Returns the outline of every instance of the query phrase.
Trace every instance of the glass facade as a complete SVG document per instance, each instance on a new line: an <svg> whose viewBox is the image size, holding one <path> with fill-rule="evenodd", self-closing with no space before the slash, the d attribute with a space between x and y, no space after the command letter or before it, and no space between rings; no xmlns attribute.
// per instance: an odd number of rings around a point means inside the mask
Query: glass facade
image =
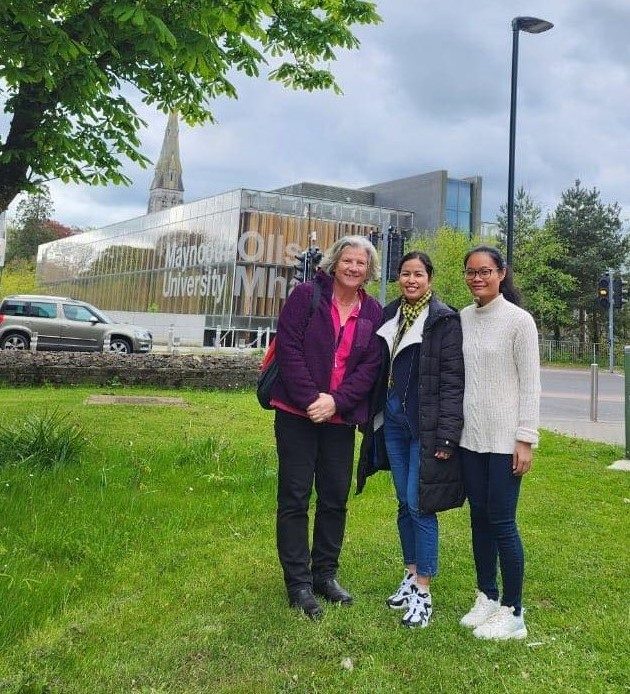
<svg viewBox="0 0 630 694"><path fill-rule="evenodd" d="M452 179L448 179L447 184L446 207L446 223L455 229L458 229L470 235L472 227L472 185L470 182Z"/></svg>
<svg viewBox="0 0 630 694"><path fill-rule="evenodd" d="M36 279L45 293L79 298L104 309L135 312L205 315L206 328L274 329L277 317L291 288L295 255L308 247L311 238L323 251L344 234L367 235L390 223L402 231L413 227L413 215L409 212L275 193L240 189L39 246Z"/></svg>

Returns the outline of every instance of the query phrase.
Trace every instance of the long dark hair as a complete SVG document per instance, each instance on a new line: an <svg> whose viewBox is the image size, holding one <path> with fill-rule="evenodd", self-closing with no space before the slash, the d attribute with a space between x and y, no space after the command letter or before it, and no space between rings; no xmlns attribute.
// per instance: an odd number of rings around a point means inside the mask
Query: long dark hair
<svg viewBox="0 0 630 694"><path fill-rule="evenodd" d="M426 253L419 251L410 251L403 256L400 261L398 267L398 274L400 274L404 263L410 260L419 260L424 266L430 281L432 279L433 271L433 265L431 259Z"/></svg>
<svg viewBox="0 0 630 694"><path fill-rule="evenodd" d="M521 306L521 300L520 295L513 283L513 277L511 268L506 263L498 248L482 245L473 248L464 256L464 269L468 261L471 256L477 253L486 253L492 257L498 270L506 270L506 274L499 286L499 290L506 300L518 306Z"/></svg>

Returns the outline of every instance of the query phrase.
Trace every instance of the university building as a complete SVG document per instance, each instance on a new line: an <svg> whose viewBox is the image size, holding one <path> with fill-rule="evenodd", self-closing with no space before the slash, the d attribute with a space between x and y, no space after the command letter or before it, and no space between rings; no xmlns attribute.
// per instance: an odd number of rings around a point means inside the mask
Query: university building
<svg viewBox="0 0 630 694"><path fill-rule="evenodd" d="M185 342L210 345L221 339L222 344L249 343L267 329L275 330L277 318L291 287L295 256L312 243L324 251L339 237L349 234L373 235L389 226L405 237L416 231L430 232L447 222L469 234L478 229L481 192L480 178L455 180L442 171L356 189L301 182L275 191L239 189L188 203L183 202L182 170L179 156L177 118L171 114L151 189L147 215L39 246L37 262L37 282L45 293L83 299L103 309L117 319L143 325L153 331L157 341L165 340L170 326Z"/></svg>

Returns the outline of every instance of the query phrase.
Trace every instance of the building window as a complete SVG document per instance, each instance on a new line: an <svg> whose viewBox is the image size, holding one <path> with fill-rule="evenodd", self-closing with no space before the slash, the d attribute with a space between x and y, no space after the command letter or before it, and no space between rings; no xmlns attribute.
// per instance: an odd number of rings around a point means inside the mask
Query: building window
<svg viewBox="0 0 630 694"><path fill-rule="evenodd" d="M468 182L448 179L447 184L446 209L446 223L450 226L466 233L470 235L472 226L471 209L472 184Z"/></svg>

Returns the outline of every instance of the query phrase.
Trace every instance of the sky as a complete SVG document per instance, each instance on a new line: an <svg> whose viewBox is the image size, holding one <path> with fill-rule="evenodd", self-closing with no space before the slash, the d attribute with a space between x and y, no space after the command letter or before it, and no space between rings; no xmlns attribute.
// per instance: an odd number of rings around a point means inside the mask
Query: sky
<svg viewBox="0 0 630 694"><path fill-rule="evenodd" d="M539 35L520 33L515 182L525 188L547 213L555 208L562 194L578 177L587 188L598 187L604 202L620 202L623 220L630 219L630 42L626 36L630 22L629 0L439 0L376 0L382 24L358 29L360 50L340 53L332 67L344 92L342 97L327 92L299 93L267 80L235 76L239 100L219 99L212 105L217 124L193 128L180 124L180 145L186 202L240 187L268 190L302 180L356 187L444 168L454 177L479 175L483 178L482 221L494 221L507 193L512 17L523 15L541 17L554 23L554 29ZM90 187L52 183L56 219L69 226L98 227L145 214L153 171L127 163L125 170L133 186ZM132 93L132 102L148 126L140 132L143 154L157 161L167 116L142 104L138 95Z"/></svg>

